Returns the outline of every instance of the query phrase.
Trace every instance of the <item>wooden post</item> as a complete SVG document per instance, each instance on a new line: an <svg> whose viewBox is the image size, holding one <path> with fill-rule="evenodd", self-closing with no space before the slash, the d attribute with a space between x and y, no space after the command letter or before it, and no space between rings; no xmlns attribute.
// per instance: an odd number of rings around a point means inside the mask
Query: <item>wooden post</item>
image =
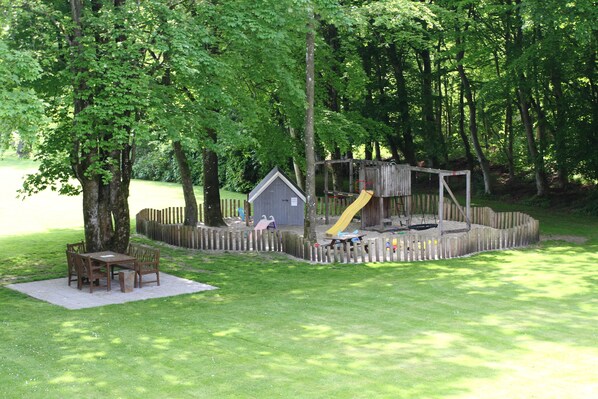
<svg viewBox="0 0 598 399"><path fill-rule="evenodd" d="M328 190L329 190L328 183L328 170L327 163L325 160L323 165L324 169L324 186L325 216L325 224L328 225L329 223L329 206L328 197L329 199Z"/></svg>
<svg viewBox="0 0 598 399"><path fill-rule="evenodd" d="M353 192L354 191L353 186L353 159L349 160L349 187L348 191L351 192Z"/></svg>
<svg viewBox="0 0 598 399"><path fill-rule="evenodd" d="M466 173L466 221L468 229L469 231L471 228L471 171L467 170Z"/></svg>
<svg viewBox="0 0 598 399"><path fill-rule="evenodd" d="M444 213L444 176L441 172L438 176L439 178L439 190L438 213L438 227L440 232L440 236L444 235L444 229L443 225Z"/></svg>

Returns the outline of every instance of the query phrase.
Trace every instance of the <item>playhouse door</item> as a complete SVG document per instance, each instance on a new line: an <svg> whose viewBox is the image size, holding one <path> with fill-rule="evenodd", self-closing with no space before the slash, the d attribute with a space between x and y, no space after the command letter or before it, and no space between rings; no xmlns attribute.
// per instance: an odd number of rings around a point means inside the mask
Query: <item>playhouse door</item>
<svg viewBox="0 0 598 399"><path fill-rule="evenodd" d="M288 215L290 203L290 199L282 197L278 209L278 217L276 221L278 225L288 225L289 221Z"/></svg>

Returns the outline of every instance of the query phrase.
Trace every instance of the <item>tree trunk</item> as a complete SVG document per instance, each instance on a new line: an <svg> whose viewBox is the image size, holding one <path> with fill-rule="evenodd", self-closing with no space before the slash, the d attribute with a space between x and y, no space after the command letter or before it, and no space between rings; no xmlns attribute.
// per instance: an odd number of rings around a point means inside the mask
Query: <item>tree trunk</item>
<svg viewBox="0 0 598 399"><path fill-rule="evenodd" d="M300 189L304 190L304 177L302 169L300 164L298 160L298 156L294 155L292 158L293 167L295 175L296 183ZM292 127L289 127L289 133L294 143L298 141L296 130Z"/></svg>
<svg viewBox="0 0 598 399"><path fill-rule="evenodd" d="M72 168L82 187L84 228L86 245L89 252L101 251L110 249L119 252L124 252L127 248L130 236L130 216L128 199L133 160L133 147L126 143L122 148L107 152L100 145L82 150L82 140L108 142L112 137L110 133L103 131L103 127L92 125L89 138L79 138L74 135L71 151ZM83 14L84 6L82 0L70 0L71 16L74 24L72 40L70 41L73 70L73 127L77 129L78 118L93 102L95 90L90 88L86 79L89 73L84 55L90 43L84 45ZM91 4L91 12L100 12L101 4L94 0ZM103 161L103 170L90 172L98 163ZM131 135L130 126L121 126L121 128ZM122 6L124 0L115 1L115 7ZM132 111L126 111L124 117L130 117ZM115 40L124 41L125 37L121 35ZM99 44L101 39L95 38L95 44ZM100 125L105 121L98 121Z"/></svg>
<svg viewBox="0 0 598 399"><path fill-rule="evenodd" d="M331 170L333 191L338 192L343 191L342 187L342 183L344 172L344 164L329 164L330 172ZM332 152L333 159L340 160L342 157L340 149L337 145Z"/></svg>
<svg viewBox="0 0 598 399"><path fill-rule="evenodd" d="M469 111L469 128L472 141L482 172L484 181L484 188L485 194L491 194L492 192L490 170L489 163L484 154L479 141L476 117L476 105L474 101L469 80L467 76L462 62L464 55L464 51L462 50L457 53L457 66L463 88L463 92L466 99ZM456 39L457 46L461 45L461 39Z"/></svg>
<svg viewBox="0 0 598 399"><path fill-rule="evenodd" d="M373 99L373 92L372 85L368 84L366 87L366 92L364 102L364 107L362 113L370 117L374 117L375 113L374 111L375 107ZM371 53L370 46L367 44L360 48L360 52L362 57L363 66L365 74L369 77L372 75L372 57ZM370 146L379 149L379 145L378 140L379 135L369 131L369 138ZM372 152L374 151L374 149L371 149ZM374 156L373 152L372 157Z"/></svg>
<svg viewBox="0 0 598 399"><path fill-rule="evenodd" d="M513 94L512 85L507 85L504 90L506 103L505 110L504 135L507 141L506 148L506 153L508 162L509 178L509 182L514 182L516 177L514 157L514 140L513 117ZM504 24L505 53L505 65L510 66L512 62L514 48L513 47L513 38L512 31L513 15L511 9L511 0L506 0L507 10L505 14Z"/></svg>
<svg viewBox="0 0 598 399"><path fill-rule="evenodd" d="M374 144L375 148L375 160L380 161L382 160L380 143L377 141L376 140Z"/></svg>
<svg viewBox="0 0 598 399"><path fill-rule="evenodd" d="M569 130L567 124L567 108L562 89L561 65L552 65L550 76L552 84L552 92L555 104L555 123L554 127L555 143L554 147L555 151L555 158L557 166L557 184L560 189L565 188L568 184L568 170L567 166L568 154L568 148L567 139ZM552 60L553 64L559 62L558 60Z"/></svg>
<svg viewBox="0 0 598 399"><path fill-rule="evenodd" d="M435 92L437 93L434 97L434 111L435 115L434 119L435 131L435 135L439 142L441 160L445 166L449 161L449 157L448 150L442 127L443 123L442 119L443 115L442 74L442 61L441 57L436 57L435 65L436 67L436 88ZM440 54L442 42L440 39L436 48L436 54Z"/></svg>
<svg viewBox="0 0 598 399"><path fill-rule="evenodd" d="M316 203L315 170L315 163L314 112L314 85L315 73L314 69L315 43L315 19L310 5L308 5L308 19L306 39L306 100L307 104L305 118L305 136L306 168L306 215L304 223L304 237L307 242L314 243L317 241L316 230Z"/></svg>
<svg viewBox="0 0 598 399"><path fill-rule="evenodd" d="M507 163L508 161L509 181L514 182L516 175L515 171L514 154L514 142L513 119L513 107L512 100L510 97L510 93L508 93L506 101L505 119L504 128L504 135L507 142L506 147Z"/></svg>
<svg viewBox="0 0 598 399"><path fill-rule="evenodd" d="M193 183L190 166L185 152L182 147L181 142L177 140L172 142L175 155L179 169L183 191L185 204L185 214L184 225L189 226L197 226L198 222L198 208L196 196L195 196Z"/></svg>
<svg viewBox="0 0 598 399"><path fill-rule="evenodd" d="M400 122L397 126L399 131L402 132L403 154L407 162L411 165L415 165L417 161L415 153L415 147L413 139L412 126L409 109L409 105L407 87L405 76L404 53L398 51L395 44L391 43L388 47L388 51L389 61L393 70L396 83L396 104L399 115ZM398 157L396 153L396 144L393 150L393 158ZM398 132L397 134L402 134Z"/></svg>
<svg viewBox="0 0 598 399"><path fill-rule="evenodd" d="M538 150L534 134L534 128L532 118L530 113L531 103L531 96L527 80L523 71L519 70L515 76L517 87L517 91L518 107L520 112L521 120L525 130L529 153L534 169L537 196L544 196L548 190L544 167L544 161ZM512 21L514 25L513 51L517 51L520 55L524 48L523 21L521 14L521 0L515 0L515 6L513 9L515 13ZM514 60L517 57L513 56Z"/></svg>
<svg viewBox="0 0 598 399"><path fill-rule="evenodd" d="M222 216L220 201L220 192L218 170L218 155L211 147L216 145L217 139L217 135L215 130L211 128L206 128L208 144L203 148L203 179L204 201L204 225L212 227L217 227L226 226Z"/></svg>
<svg viewBox="0 0 598 399"><path fill-rule="evenodd" d="M83 212L85 239L88 251L93 252L107 250L113 250L119 252L124 252L128 246L130 235L130 216L128 200L132 161L125 150L114 152L113 157L117 163L121 157L121 170L112 170L112 179L106 184L100 175L87 177L83 168L78 168L77 177L81 184L83 197Z"/></svg>
<svg viewBox="0 0 598 399"><path fill-rule="evenodd" d="M372 142L367 142L366 144L365 142L364 155L365 160L372 160L373 158L373 149Z"/></svg>
<svg viewBox="0 0 598 399"><path fill-rule="evenodd" d="M107 218L113 220L114 224L114 231L110 245L110 248L117 252L124 253L127 249L130 237L130 214L128 200L133 161L132 156L132 147L127 145L122 150L113 152L113 158L120 167L113 167L112 174L112 178L110 182L110 216Z"/></svg>
<svg viewBox="0 0 598 399"><path fill-rule="evenodd" d="M543 160L538 151L534 133L534 129L532 119L530 113L530 105L529 96L523 87L525 78L522 74L520 77L520 86L518 90L519 108L522 121L526 134L529 154L533 164L536 184L536 195L540 197L545 195L548 190Z"/></svg>
<svg viewBox="0 0 598 399"><path fill-rule="evenodd" d="M187 157L180 140L176 139L172 141L172 145L179 169L185 204L185 212L184 225L189 226L196 226L198 222L198 207L193 185L190 167ZM170 62L170 53L165 52L163 56L165 66L164 74L162 77L162 85L167 86L172 86L172 76L170 67L168 66ZM192 102L194 98L188 94Z"/></svg>
<svg viewBox="0 0 598 399"><path fill-rule="evenodd" d="M473 171L474 167L474 160L473 155L471 151L471 147L468 136L465 132L465 108L463 88L463 84L461 83L459 93L459 126L458 131L464 146L465 155L467 162L469 171Z"/></svg>
<svg viewBox="0 0 598 399"><path fill-rule="evenodd" d="M426 139L425 150L431 163L431 167L439 167L439 157L443 152L440 139L436 134L434 108L432 68L431 63L430 51L427 49L419 51L423 66L421 83L422 97L423 131Z"/></svg>

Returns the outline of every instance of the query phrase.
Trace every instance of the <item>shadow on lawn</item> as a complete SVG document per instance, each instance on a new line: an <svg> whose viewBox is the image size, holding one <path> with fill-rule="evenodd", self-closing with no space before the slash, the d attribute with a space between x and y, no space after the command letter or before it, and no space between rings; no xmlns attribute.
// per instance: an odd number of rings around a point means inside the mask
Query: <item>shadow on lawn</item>
<svg viewBox="0 0 598 399"><path fill-rule="evenodd" d="M16 342L16 346L0 345L9 362L0 368L20 371L20 376L9 375L6 380L22 388L26 377L37 376L30 387L73 395L84 395L90 387L100 396L153 397L342 397L438 398L470 394L475 386L514 371L503 365L530 354L530 343L552 343L582 350L596 347L595 327L597 319L595 265L598 261L595 246L578 246L561 243L551 243L535 249L486 253L451 261L376 265L312 265L290 261L286 258L228 254L212 255L200 252L164 249L166 271L220 287L217 292L169 298L74 312L54 309L0 290L0 320L8 333L4 342ZM32 359L33 366L23 369L23 358ZM56 365L39 371L44 363Z"/></svg>
<svg viewBox="0 0 598 399"><path fill-rule="evenodd" d="M221 295L234 297L235 306L244 316L230 315L233 327L217 331L209 342L216 348L234 341L238 352L251 359L262 359L267 365L246 375L252 378L283 379L285 386L300 389L308 396L319 396L301 385L308 379L313 389L325 396L346 397L379 395L393 397L438 397L469 392L471 381L497 378L506 371L494 366L530 353L529 342L547 342L585 349L595 347L594 327L596 322L594 265L597 257L588 253L588 248L558 243L541 249L489 253L450 261L387 265L335 265L329 266L265 264L256 268L239 265L213 272L216 278L224 277Z"/></svg>
<svg viewBox="0 0 598 399"><path fill-rule="evenodd" d="M83 236L82 229L56 229L43 233L26 233L9 236L0 236L0 266L0 285L22 281L41 280L66 276L67 269L65 252L66 243L80 241Z"/></svg>

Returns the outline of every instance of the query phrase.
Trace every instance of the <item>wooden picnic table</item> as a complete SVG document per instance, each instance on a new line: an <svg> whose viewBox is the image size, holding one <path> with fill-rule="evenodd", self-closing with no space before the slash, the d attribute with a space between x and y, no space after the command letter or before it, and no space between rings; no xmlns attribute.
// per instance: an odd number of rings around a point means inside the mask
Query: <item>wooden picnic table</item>
<svg viewBox="0 0 598 399"><path fill-rule="evenodd" d="M108 276L107 281L107 291L111 291L112 267L116 265L120 267L135 270L135 264L136 258L128 255L115 252L111 251L100 251L102 252L86 253L80 255L86 257L87 257L93 261L106 267Z"/></svg>
<svg viewBox="0 0 598 399"><path fill-rule="evenodd" d="M354 244L358 244L362 242L363 237L368 234L363 234L348 234L338 235L326 237L331 242L325 245L327 247L333 247L336 245L342 245L345 251L349 245L351 249Z"/></svg>

